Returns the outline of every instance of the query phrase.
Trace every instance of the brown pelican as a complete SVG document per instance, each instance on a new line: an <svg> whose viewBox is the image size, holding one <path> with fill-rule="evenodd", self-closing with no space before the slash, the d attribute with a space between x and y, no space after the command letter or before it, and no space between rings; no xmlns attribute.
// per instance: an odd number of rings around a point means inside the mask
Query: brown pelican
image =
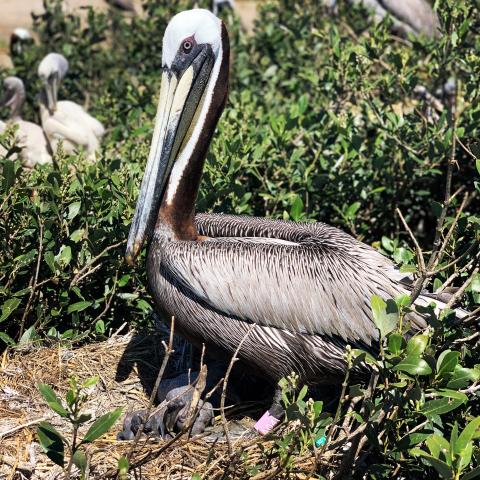
<svg viewBox="0 0 480 480"><path fill-rule="evenodd" d="M79 105L71 101L57 101L58 88L68 69L68 62L65 57L57 53L49 53L41 62L38 68L38 73L44 85L44 89L40 97L40 112L42 125L53 151L56 152L59 141L62 141L64 150L68 153L72 153L78 148L85 149L88 159L95 160L96 153L99 148L101 139L104 133L104 127L99 121L90 115Z"/></svg>
<svg viewBox="0 0 480 480"><path fill-rule="evenodd" d="M26 98L25 88L22 80L17 77L6 77L3 82L3 96L0 102L0 106L7 106L11 108L10 122L18 125L17 136L17 144L21 149L19 156L23 166L28 168L32 168L37 164L52 163L52 158L49 152L48 143L43 131L41 127L31 122L26 121L21 118L21 110Z"/></svg>
<svg viewBox="0 0 480 480"><path fill-rule="evenodd" d="M149 240L147 263L148 282L157 308L169 318L175 317L175 326L187 339L197 344L205 343L210 353L232 356L240 342L244 340L239 356L245 365L275 382L294 371L299 375L302 383L341 383L345 372L344 348L348 344L374 348L378 338L370 307L372 295L378 295L386 299L410 293L410 287L393 263L377 251L336 228L320 223L306 224L260 218L217 214L195 214L195 204L206 154L215 128L227 98L229 63L229 38L224 24L208 10L196 9L177 14L171 20L164 33L161 89L151 147L127 244L126 261L133 264L145 241ZM272 407L256 426L261 433L269 429L274 422L273 418L279 410L278 389ZM413 329L419 329L427 325L421 314L411 313L406 316ZM416 304L427 305L433 299L420 295Z"/></svg>

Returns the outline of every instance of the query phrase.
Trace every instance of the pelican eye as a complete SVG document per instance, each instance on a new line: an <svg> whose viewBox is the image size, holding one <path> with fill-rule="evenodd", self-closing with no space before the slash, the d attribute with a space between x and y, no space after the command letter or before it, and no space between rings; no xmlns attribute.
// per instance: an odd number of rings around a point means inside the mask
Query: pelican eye
<svg viewBox="0 0 480 480"><path fill-rule="evenodd" d="M189 40L185 40L182 46L184 53L189 53L191 50L193 46L193 42Z"/></svg>

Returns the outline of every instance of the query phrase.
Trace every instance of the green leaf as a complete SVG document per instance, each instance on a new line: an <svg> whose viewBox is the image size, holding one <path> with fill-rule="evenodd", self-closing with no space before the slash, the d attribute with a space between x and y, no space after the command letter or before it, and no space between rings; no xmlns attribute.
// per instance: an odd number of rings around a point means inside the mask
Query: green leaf
<svg viewBox="0 0 480 480"><path fill-rule="evenodd" d="M13 299L9 299L3 303L1 309L0 322L2 322L6 320L20 304L21 303L21 299L17 298L11 298Z"/></svg>
<svg viewBox="0 0 480 480"><path fill-rule="evenodd" d="M425 459L425 461L431 465L444 479L453 479L453 472L451 468L444 462L428 454L422 450L418 448L414 448L410 450L411 454L415 456L420 456Z"/></svg>
<svg viewBox="0 0 480 480"><path fill-rule="evenodd" d="M80 414L76 420L75 424L82 424L88 422L92 417L92 415L88 413L83 413L85 414Z"/></svg>
<svg viewBox="0 0 480 480"><path fill-rule="evenodd" d="M75 466L77 466L82 473L83 475L86 472L88 464L87 458L84 452L80 450L76 450L72 458L72 460Z"/></svg>
<svg viewBox="0 0 480 480"><path fill-rule="evenodd" d="M444 398L441 398L425 402L420 411L427 417L431 417L434 415L441 415L449 412L457 408L468 400L468 398L465 394L451 390L446 390L442 391L437 391L434 393Z"/></svg>
<svg viewBox="0 0 480 480"><path fill-rule="evenodd" d="M472 458L473 448L473 442L469 442L463 450L459 453L460 461L459 469L462 470L466 468L470 463Z"/></svg>
<svg viewBox="0 0 480 480"><path fill-rule="evenodd" d="M476 159L476 168L479 174L480 174L480 159Z"/></svg>
<svg viewBox="0 0 480 480"><path fill-rule="evenodd" d="M304 385L298 395L297 400L298 401L300 401L304 399L308 391L308 389L307 385Z"/></svg>
<svg viewBox="0 0 480 480"><path fill-rule="evenodd" d="M304 209L304 205L302 199L299 195L297 195L294 200L291 207L290 212L290 216L294 221L298 221Z"/></svg>
<svg viewBox="0 0 480 480"><path fill-rule="evenodd" d="M52 389L47 384L39 383L37 386L38 389L43 398L52 410L64 418L68 416L68 412L63 406L60 400L56 395Z"/></svg>
<svg viewBox="0 0 480 480"><path fill-rule="evenodd" d="M346 215L345 215L347 219L352 220L355 218L356 214L359 209L361 205L360 202L355 202L349 206L346 212Z"/></svg>
<svg viewBox="0 0 480 480"><path fill-rule="evenodd" d="M27 329L22 335L18 342L18 345L21 346L27 345L38 339L39 337L36 332L35 328L33 325Z"/></svg>
<svg viewBox="0 0 480 480"><path fill-rule="evenodd" d="M384 338L387 334L391 332L396 328L398 321L398 309L396 303L392 300L384 301L381 297L374 295L371 299L371 307L375 324L380 332L381 337Z"/></svg>
<svg viewBox="0 0 480 480"><path fill-rule="evenodd" d="M431 434L426 440L426 444L432 456L439 458L441 453L443 454L445 458L448 456L450 448L449 442L443 437L437 434Z"/></svg>
<svg viewBox="0 0 480 480"><path fill-rule="evenodd" d="M98 376L94 376L89 378L82 383L81 388L89 388L97 384L99 380L99 378Z"/></svg>
<svg viewBox="0 0 480 480"><path fill-rule="evenodd" d="M0 340L6 343L7 345L14 346L16 343L10 336L3 332L0 332Z"/></svg>
<svg viewBox="0 0 480 480"><path fill-rule="evenodd" d="M118 468L119 478L127 478L127 476L129 469L129 464L128 460L125 456L121 456L118 460L118 465L117 463Z"/></svg>
<svg viewBox="0 0 480 480"><path fill-rule="evenodd" d="M37 425L37 432L40 445L47 456L56 464L64 468L64 440L61 434L50 424L48 422L42 421Z"/></svg>
<svg viewBox="0 0 480 480"><path fill-rule="evenodd" d="M7 161L3 163L3 175L4 179L3 186L4 191L8 191L14 185L15 181L15 165L13 161Z"/></svg>
<svg viewBox="0 0 480 480"><path fill-rule="evenodd" d="M467 444L473 440L480 437L480 417L476 417L476 418L469 422L459 436L455 444L454 448L454 452L458 454L467 447Z"/></svg>
<svg viewBox="0 0 480 480"><path fill-rule="evenodd" d="M442 376L453 371L458 363L458 359L460 355L460 352L446 350L440 354L438 358L436 367L437 371L437 375L441 377Z"/></svg>
<svg viewBox="0 0 480 480"><path fill-rule="evenodd" d="M71 233L70 238L74 243L79 242L83 238L85 231L84 229L77 229Z"/></svg>
<svg viewBox="0 0 480 480"><path fill-rule="evenodd" d="M431 368L425 360L418 356L414 355L410 355L393 367L393 370L402 371L414 376L419 375L428 375L432 372Z"/></svg>
<svg viewBox="0 0 480 480"><path fill-rule="evenodd" d="M405 341L402 335L396 333L392 333L388 338L388 349L392 354L397 355L403 350L403 348Z"/></svg>
<svg viewBox="0 0 480 480"><path fill-rule="evenodd" d="M122 408L118 408L102 416L95 421L90 427L82 441L82 443L88 443L92 442L100 437L108 431L118 419L122 413Z"/></svg>
<svg viewBox="0 0 480 480"><path fill-rule="evenodd" d="M455 389L465 388L470 382L478 381L480 377L479 371L472 369L462 367L458 364L453 371L453 375L447 385L448 388Z"/></svg>
<svg viewBox="0 0 480 480"><path fill-rule="evenodd" d="M407 344L406 353L407 351L407 356L420 356L425 350L428 343L429 337L425 335L416 335L410 339Z"/></svg>
<svg viewBox="0 0 480 480"><path fill-rule="evenodd" d="M81 301L70 305L69 306L67 310L68 313L78 312L82 311L86 309L93 304L89 301Z"/></svg>
<svg viewBox="0 0 480 480"><path fill-rule="evenodd" d="M78 215L79 212L81 207L81 202L77 201L72 203L68 206L68 214L67 216L68 220L71 220Z"/></svg>

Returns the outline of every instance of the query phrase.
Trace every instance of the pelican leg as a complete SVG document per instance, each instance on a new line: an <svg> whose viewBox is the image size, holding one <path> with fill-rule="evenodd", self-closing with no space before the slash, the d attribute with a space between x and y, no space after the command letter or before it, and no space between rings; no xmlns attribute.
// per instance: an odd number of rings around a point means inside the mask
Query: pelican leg
<svg viewBox="0 0 480 480"><path fill-rule="evenodd" d="M265 435L271 431L281 420L285 412L285 411L281 404L282 394L281 388L277 386L273 397L273 401L271 406L262 416L255 424L254 429L261 435Z"/></svg>

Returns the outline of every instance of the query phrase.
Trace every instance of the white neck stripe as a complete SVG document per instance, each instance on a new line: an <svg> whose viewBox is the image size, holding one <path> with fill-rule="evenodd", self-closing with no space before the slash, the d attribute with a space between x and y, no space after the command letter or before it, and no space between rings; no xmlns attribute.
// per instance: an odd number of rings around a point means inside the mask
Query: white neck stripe
<svg viewBox="0 0 480 480"><path fill-rule="evenodd" d="M223 46L221 45L218 52L217 58L213 67L210 79L207 88L201 112L193 131L188 141L177 157L172 169L165 194L167 204L171 204L187 166L190 160L196 145L198 141L206 119L207 114L212 104L214 89L218 79L223 58Z"/></svg>

